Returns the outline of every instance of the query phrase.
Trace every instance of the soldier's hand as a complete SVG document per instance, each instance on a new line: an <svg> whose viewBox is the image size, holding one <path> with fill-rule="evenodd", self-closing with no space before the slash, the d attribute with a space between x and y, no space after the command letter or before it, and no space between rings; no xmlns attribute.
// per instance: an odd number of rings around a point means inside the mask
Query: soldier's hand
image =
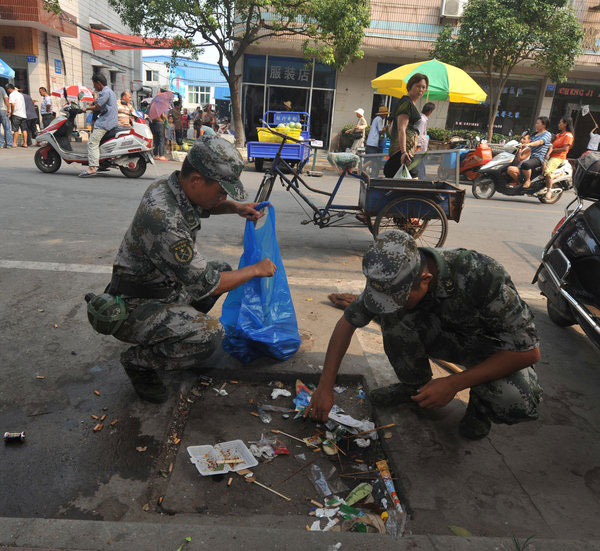
<svg viewBox="0 0 600 551"><path fill-rule="evenodd" d="M247 203L243 204L238 204L238 215L249 220L255 221L259 219L265 215L264 210L256 210L255 207L260 203ZM268 206L273 206L269 204Z"/></svg>
<svg viewBox="0 0 600 551"><path fill-rule="evenodd" d="M454 382L452 376L432 380L419 389L419 393L411 397L420 407L434 409L440 408L448 404L454 397L457 393L458 389Z"/></svg>
<svg viewBox="0 0 600 551"><path fill-rule="evenodd" d="M322 422L324 423L328 421L328 416L334 404L334 393L332 389L324 389L320 387L317 387L312 396L311 401L304 411L302 416L306 418L310 413L310 416L313 420Z"/></svg>
<svg viewBox="0 0 600 551"><path fill-rule="evenodd" d="M256 277L272 277L275 273L277 269L276 265L269 259L265 258L259 262L254 265L256 269Z"/></svg>

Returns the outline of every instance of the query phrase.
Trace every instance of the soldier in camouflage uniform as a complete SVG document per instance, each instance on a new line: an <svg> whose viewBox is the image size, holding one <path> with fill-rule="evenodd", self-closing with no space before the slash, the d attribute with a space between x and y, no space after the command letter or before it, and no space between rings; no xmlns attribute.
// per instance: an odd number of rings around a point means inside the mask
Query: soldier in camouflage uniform
<svg viewBox="0 0 600 551"><path fill-rule="evenodd" d="M251 220L259 219L263 214L255 209L256 203L245 204L225 199L229 195L239 202L246 197L239 177L243 168L243 160L233 145L220 138L211 136L197 141L187 156L180 170L158 180L147 189L131 224L125 235L113 266L113 275L107 292L125 300L128 317L114 335L117 339L134 345L121 355L121 361L138 395L143 399L157 403L164 402L169 395L156 370L189 368L210 357L220 343L224 332L218 320L206 315L221 294L239 286L254 277L271 277L277 268L267 258L257 264L233 271L226 263L206 260L196 244L197 235L201 227L201 220L211 215L234 213Z"/></svg>
<svg viewBox="0 0 600 551"><path fill-rule="evenodd" d="M491 258L471 250L418 248L413 238L401 231L389 231L379 236L363 257L363 271L367 279L365 290L345 311L332 334L321 380L307 412L317 419L325 420L333 403L333 385L341 362L356 328L365 326L375 318L381 325L385 351L401 383L373 391L371 396L374 403L384 406L413 401L422 407L438 408L448 404L460 390L470 388L470 398L466 413L458 428L465 438L478 439L488 435L492 422L510 424L537 419L542 390L532 365L540 359L539 343L531 311L519 296L510 277L501 265ZM467 368L464 372L433 380L429 358L435 358L460 364Z"/></svg>

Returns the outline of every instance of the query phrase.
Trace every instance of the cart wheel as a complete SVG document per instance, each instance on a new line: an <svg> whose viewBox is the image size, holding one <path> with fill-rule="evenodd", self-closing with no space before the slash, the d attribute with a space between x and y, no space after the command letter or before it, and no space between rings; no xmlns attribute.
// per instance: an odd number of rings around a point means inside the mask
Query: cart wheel
<svg viewBox="0 0 600 551"><path fill-rule="evenodd" d="M275 177L271 174L265 174L261 183L254 202L258 203L269 200L273 188Z"/></svg>
<svg viewBox="0 0 600 551"><path fill-rule="evenodd" d="M414 238L419 246L434 247L441 247L447 238L448 221L444 212L438 204L431 200L420 197L409 196L393 200L384 206L375 219L373 237L387 230L401 230L406 232Z"/></svg>
<svg viewBox="0 0 600 551"><path fill-rule="evenodd" d="M256 171L258 172L262 172L263 170L264 163L264 159L262 158L255 158L254 162Z"/></svg>

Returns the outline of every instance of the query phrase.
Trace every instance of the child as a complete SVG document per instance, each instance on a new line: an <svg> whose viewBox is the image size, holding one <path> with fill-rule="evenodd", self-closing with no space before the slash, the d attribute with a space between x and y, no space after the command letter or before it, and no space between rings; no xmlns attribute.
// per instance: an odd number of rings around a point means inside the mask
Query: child
<svg viewBox="0 0 600 551"><path fill-rule="evenodd" d="M172 151L172 147L174 141L175 143L175 131L174 120L172 116L168 116L167 137L167 152L171 153Z"/></svg>

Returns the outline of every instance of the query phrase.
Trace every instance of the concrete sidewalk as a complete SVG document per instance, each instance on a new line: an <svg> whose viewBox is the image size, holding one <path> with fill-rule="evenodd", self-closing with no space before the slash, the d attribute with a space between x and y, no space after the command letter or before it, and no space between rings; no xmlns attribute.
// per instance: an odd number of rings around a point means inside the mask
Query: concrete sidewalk
<svg viewBox="0 0 600 551"><path fill-rule="evenodd" d="M395 539L387 536L353 533L325 533L285 530L270 528L266 535L264 529L232 526L227 527L205 524L101 522L69 520L0 518L0 549L6 548L15 551L106 551L110 550L145 551L174 551L182 544L184 551L211 549L222 551L264 551L268 550L287 551L309 550L324 551L341 542L340 551L367 549L382 551L516 551L592 551L600 549L600 540L554 540L534 538L526 548L517 547L514 538L488 538L445 536L407 536L401 539ZM522 538L517 540L521 544L525 543Z"/></svg>

